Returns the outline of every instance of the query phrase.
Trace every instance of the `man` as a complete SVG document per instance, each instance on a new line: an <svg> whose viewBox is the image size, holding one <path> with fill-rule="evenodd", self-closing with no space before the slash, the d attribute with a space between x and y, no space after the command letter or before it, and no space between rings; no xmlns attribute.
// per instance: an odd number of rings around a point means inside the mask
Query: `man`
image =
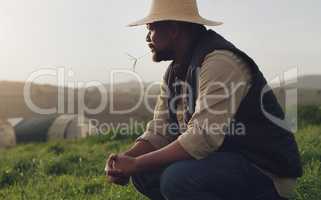
<svg viewBox="0 0 321 200"><path fill-rule="evenodd" d="M206 20L198 14L196 0L153 0L150 14L144 19L130 25L133 26L147 24L148 34L146 40L153 54L153 60L156 62L172 60L164 76L161 91L154 113L154 118L149 123L145 132L128 151L117 155L112 155L108 158L106 169L109 180L113 183L121 185L127 184L130 176L137 190L152 200L214 200L246 199L275 200L288 198L292 193L297 177L301 176L302 172L297 145L292 134L284 123L280 123L277 119L284 120L284 114L274 95L270 90L266 90L266 80L253 60L244 53L214 31L206 29L204 25L211 26L216 26L222 23Z"/></svg>

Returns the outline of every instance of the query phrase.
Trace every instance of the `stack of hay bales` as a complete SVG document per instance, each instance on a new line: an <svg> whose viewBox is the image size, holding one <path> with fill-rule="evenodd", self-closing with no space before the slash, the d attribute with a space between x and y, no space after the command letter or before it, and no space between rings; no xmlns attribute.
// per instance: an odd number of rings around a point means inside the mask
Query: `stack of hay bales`
<svg viewBox="0 0 321 200"><path fill-rule="evenodd" d="M38 142L44 142L52 140L71 139L75 139L84 138L89 136L95 134L91 129L90 121L85 116L81 115L65 115L55 115L36 118L27 119L23 121L16 125L15 130L16 133L17 143Z"/></svg>
<svg viewBox="0 0 321 200"><path fill-rule="evenodd" d="M0 118L0 149L2 148L6 148L15 146L16 144L16 139L14 130L10 123L9 123L5 120L1 120Z"/></svg>

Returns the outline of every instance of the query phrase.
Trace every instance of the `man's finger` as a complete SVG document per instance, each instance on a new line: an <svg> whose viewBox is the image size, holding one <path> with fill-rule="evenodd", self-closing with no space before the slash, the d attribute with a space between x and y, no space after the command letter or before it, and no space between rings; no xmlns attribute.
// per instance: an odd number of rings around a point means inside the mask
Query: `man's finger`
<svg viewBox="0 0 321 200"><path fill-rule="evenodd" d="M112 164L113 162L108 158L106 162L105 169L104 169L107 174L107 172L110 168L111 170L112 168Z"/></svg>
<svg viewBox="0 0 321 200"><path fill-rule="evenodd" d="M117 154L111 154L110 157L110 159L116 161L118 156Z"/></svg>
<svg viewBox="0 0 321 200"><path fill-rule="evenodd" d="M107 175L109 176L118 177L125 177L125 176L122 172L122 171L114 169L110 169L107 171Z"/></svg>
<svg viewBox="0 0 321 200"><path fill-rule="evenodd" d="M129 178L127 177L116 177L108 176L108 180L111 184L112 183L123 186L127 185L129 181Z"/></svg>
<svg viewBox="0 0 321 200"><path fill-rule="evenodd" d="M108 159L107 161L107 165L109 169L113 169L114 167L114 162L116 161L117 157L117 155L113 154L111 154ZM107 172L107 169L106 170Z"/></svg>
<svg viewBox="0 0 321 200"><path fill-rule="evenodd" d="M107 172L108 177L109 176L116 177L124 177L124 175L121 171L109 169Z"/></svg>
<svg viewBox="0 0 321 200"><path fill-rule="evenodd" d="M114 161L111 156L110 156L107 162L108 168L111 169L113 168L113 163Z"/></svg>

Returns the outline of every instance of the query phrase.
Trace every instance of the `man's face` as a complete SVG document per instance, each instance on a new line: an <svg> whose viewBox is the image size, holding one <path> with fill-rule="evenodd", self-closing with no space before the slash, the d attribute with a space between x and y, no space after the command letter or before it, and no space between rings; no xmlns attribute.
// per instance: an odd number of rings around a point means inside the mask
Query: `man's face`
<svg viewBox="0 0 321 200"><path fill-rule="evenodd" d="M147 24L148 33L146 39L147 43L153 54L153 61L158 62L164 61L173 60L175 55L173 50L174 42L171 32L169 23L164 22L157 22L155 23Z"/></svg>

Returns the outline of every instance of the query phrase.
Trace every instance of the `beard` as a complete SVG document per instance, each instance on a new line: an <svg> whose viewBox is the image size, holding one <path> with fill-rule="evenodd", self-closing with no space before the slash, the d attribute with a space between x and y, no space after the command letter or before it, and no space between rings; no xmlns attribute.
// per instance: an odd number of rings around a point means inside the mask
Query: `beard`
<svg viewBox="0 0 321 200"><path fill-rule="evenodd" d="M168 49L166 50L159 50L161 51L154 50L152 58L154 62L168 61L173 60L174 60L175 55L174 57L174 51Z"/></svg>

